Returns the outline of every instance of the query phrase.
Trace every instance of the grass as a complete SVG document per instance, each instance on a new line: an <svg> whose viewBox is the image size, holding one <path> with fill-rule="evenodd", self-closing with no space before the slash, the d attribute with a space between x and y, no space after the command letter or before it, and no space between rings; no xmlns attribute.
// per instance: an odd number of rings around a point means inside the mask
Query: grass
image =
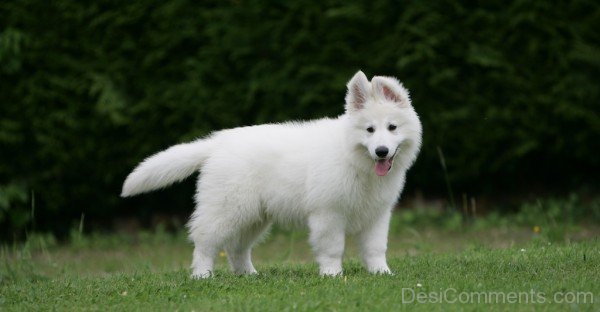
<svg viewBox="0 0 600 312"><path fill-rule="evenodd" d="M38 276L2 284L0 307L7 310L178 310L186 311L223 310L276 311L295 310L388 311L408 308L425 311L438 310L525 309L542 308L550 310L598 310L600 251L598 240L559 245L531 244L522 248L491 249L484 247L474 247L460 252L430 253L392 258L390 264L396 274L392 276L373 276L366 273L355 260L345 261L345 277L323 278L316 275L317 269L314 264L279 263L259 264L260 276L236 277L223 268L218 269L216 278L205 280L190 280L187 269L166 270L157 272L146 266L131 271L98 276L69 273L51 278ZM426 294L431 292L448 294L443 303L437 303L434 296L428 296L424 303L417 303L417 293ZM521 296L519 304L508 301L511 293ZM485 301L486 292L490 296L496 294L497 301ZM573 300L569 303L550 303L556 299ZM476 298L463 297L474 292L480 295ZM472 300L473 303L452 302Z"/></svg>
<svg viewBox="0 0 600 312"><path fill-rule="evenodd" d="M600 228L593 224L583 225L551 213L534 214L534 208L548 203L534 203L527 213L510 218L493 215L487 218L470 219L466 222L456 215L420 210L406 211L396 214L392 222L388 256L394 276L371 276L361 267L355 247L350 238L344 264L345 276L333 278L319 277L306 241L306 233L275 230L267 241L256 248L254 255L255 265L261 273L256 276L234 276L228 270L224 255L220 255L215 278L204 280L190 280L188 267L192 250L183 233L170 234L159 230L153 233L98 235L82 235L75 229L68 245L59 243L51 236L33 235L23 244L6 245L0 249L0 311L63 310L238 311L330 311L377 311L412 310L422 311L505 310L600 311Z"/></svg>

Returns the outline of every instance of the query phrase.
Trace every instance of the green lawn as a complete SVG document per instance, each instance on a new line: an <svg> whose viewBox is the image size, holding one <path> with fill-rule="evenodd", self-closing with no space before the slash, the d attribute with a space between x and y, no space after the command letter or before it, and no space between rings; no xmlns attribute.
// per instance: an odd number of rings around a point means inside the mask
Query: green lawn
<svg viewBox="0 0 600 312"><path fill-rule="evenodd" d="M389 260L394 276L371 276L362 269L351 240L344 265L344 277L327 278L319 277L303 232L276 232L255 250L255 265L261 274L254 276L241 277L230 274L221 254L216 277L205 280L191 280L187 268L191 259L192 246L187 242L183 233L174 235L161 232L136 235L97 235L82 237L74 234L69 245L57 244L52 238L41 236L32 237L25 245L6 246L2 249L0 268L0 311L61 310L124 310L181 311L230 310L277 311L293 310L390 311L404 309L428 311L467 310L553 310L600 311L600 245L597 227L572 227L562 231L559 240L557 234L543 235L556 230L542 227L541 234L522 226L471 226L467 229L425 226L407 226L396 220L390 237Z"/></svg>

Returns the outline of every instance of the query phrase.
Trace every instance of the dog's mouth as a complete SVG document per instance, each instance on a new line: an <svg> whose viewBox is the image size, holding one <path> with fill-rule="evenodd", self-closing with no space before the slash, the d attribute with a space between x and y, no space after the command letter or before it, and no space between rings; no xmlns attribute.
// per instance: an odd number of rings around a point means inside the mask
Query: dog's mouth
<svg viewBox="0 0 600 312"><path fill-rule="evenodd" d="M379 176L385 176L390 171L392 167L395 154L389 158L385 158L376 160L375 165L375 173Z"/></svg>

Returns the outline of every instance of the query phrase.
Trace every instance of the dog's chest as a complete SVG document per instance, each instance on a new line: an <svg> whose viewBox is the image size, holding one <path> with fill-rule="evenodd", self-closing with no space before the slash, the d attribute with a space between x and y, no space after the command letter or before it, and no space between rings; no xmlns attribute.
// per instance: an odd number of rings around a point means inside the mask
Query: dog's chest
<svg viewBox="0 0 600 312"><path fill-rule="evenodd" d="M341 196L335 199L334 207L346 218L349 232L354 232L359 230L367 224L371 223L386 211L392 208L399 195L401 186L399 186L390 179L384 179L376 178L379 180L366 178L364 179L356 179L350 183L346 184L344 189L339 192Z"/></svg>

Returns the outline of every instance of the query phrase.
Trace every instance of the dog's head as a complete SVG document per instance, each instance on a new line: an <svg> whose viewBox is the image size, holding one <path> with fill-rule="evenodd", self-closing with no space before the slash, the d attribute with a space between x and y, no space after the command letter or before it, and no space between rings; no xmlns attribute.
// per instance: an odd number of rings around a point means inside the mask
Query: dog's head
<svg viewBox="0 0 600 312"><path fill-rule="evenodd" d="M359 148L366 149L368 155L374 162L375 173L380 176L385 176L391 170L394 160L406 169L412 164L420 148L422 128L418 116L412 106L408 92L398 80L392 77L375 76L370 83L362 71L358 71L347 84L346 106L346 114L350 117L353 133L351 137Z"/></svg>

